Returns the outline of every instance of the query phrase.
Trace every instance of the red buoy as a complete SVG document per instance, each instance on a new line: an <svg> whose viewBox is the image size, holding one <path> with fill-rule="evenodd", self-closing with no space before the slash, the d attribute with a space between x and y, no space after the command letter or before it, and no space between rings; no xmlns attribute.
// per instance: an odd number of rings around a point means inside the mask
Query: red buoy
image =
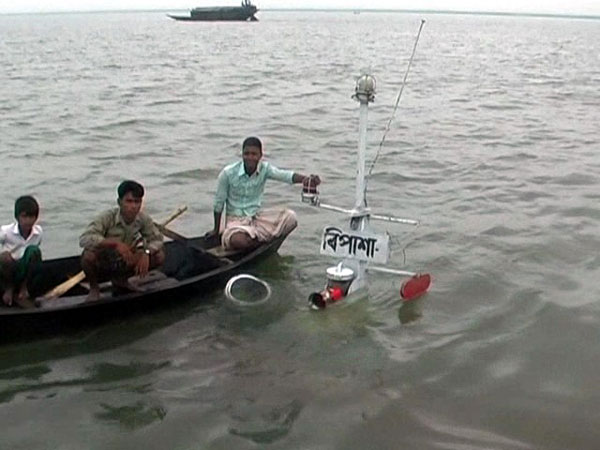
<svg viewBox="0 0 600 450"><path fill-rule="evenodd" d="M400 292L401 297L406 301L412 300L417 298L424 294L428 289L431 283L431 276L428 274L417 274L412 277L404 282L401 287Z"/></svg>

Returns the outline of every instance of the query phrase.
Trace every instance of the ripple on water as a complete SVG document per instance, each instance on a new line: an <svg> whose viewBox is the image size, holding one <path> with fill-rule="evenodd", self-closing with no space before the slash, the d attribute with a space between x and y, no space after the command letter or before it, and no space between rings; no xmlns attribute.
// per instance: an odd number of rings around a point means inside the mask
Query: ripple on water
<svg viewBox="0 0 600 450"><path fill-rule="evenodd" d="M257 444L271 444L283 438L288 435L292 428L294 423L299 416L302 410L302 403L298 400L294 400L289 403L279 406L261 406L247 402L234 406L232 413L234 424L230 427L229 432L233 435L239 436L248 439Z"/></svg>
<svg viewBox="0 0 600 450"><path fill-rule="evenodd" d="M278 283L277 306L259 314L227 310L220 292L207 299L214 309L158 313L150 326L135 320L84 338L3 349L0 375L5 415L0 447L56 448L80 441L83 432L101 445L166 447L291 448L299 441L307 448L435 448L595 448L599 439L594 412L600 402L596 376L600 361L597 342L600 259L598 255L598 107L597 22L571 19L450 15L436 17L425 29L401 103L369 181L369 205L374 211L419 218L423 224L402 241L389 266L430 271L434 280L430 292L412 304L399 301L399 279L374 277L369 298L351 300L316 315L306 309L307 293L324 285L324 270L331 262L318 256L320 231L326 223L347 220L299 203L297 188L272 182L265 193L265 204L282 201L297 209L300 225L280 249L287 261L269 259L256 273ZM356 75L369 66L378 79L377 101L369 106L368 161L372 162L404 75L397 49L411 50L415 16L401 14L265 13L258 26L211 24L190 27L168 21L162 13L65 14L0 17L4 43L0 168L6 200L0 207L6 224L12 219L14 197L31 191L42 201L45 257L78 252L76 236L97 212L114 204L116 186L123 177L136 177L148 187L148 211L167 211L174 201L191 206L180 225L195 231L212 225L212 194L219 169L238 158L241 139L250 134L264 138L268 158L281 167L323 175L322 197L327 203L352 204L358 133L358 104L351 99ZM377 223L376 228L402 237L403 230ZM436 45L426 45L429 26L435 27ZM31 434L33 421L42 428Z"/></svg>

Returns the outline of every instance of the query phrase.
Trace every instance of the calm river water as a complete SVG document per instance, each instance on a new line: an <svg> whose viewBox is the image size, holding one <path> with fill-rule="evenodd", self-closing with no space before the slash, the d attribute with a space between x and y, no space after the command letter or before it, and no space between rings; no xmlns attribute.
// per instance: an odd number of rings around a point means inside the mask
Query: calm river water
<svg viewBox="0 0 600 450"><path fill-rule="evenodd" d="M322 175L322 201L348 207L353 203L359 105L351 99L356 77L366 70L377 77L378 94L370 109L369 159L373 158L395 102L421 17L427 19L402 101L369 182L369 204L375 212L419 219L418 229L375 222L376 229L392 233L394 250L389 267L430 272L435 280L429 295L403 306L398 295L400 278L371 274L369 293L317 314L307 309L307 294L323 286L325 269L335 261L317 254L322 227L345 222L343 217L300 203L299 188L271 182L265 195L265 205L288 204L296 210L301 224L276 255L251 272L270 282L275 296L261 308L241 310L228 306L220 290L166 310L34 342L0 345L0 448L13 449L546 449L594 449L600 441L600 344L600 159L600 30L599 21L552 18L263 11L257 23L176 23L160 12L0 16L0 175L2 223L11 222L14 198L32 192L42 203L41 222L45 229L44 256L50 258L78 253L77 236L95 213L115 204L117 183L124 178L135 178L147 186L146 209L158 219L185 203L191 209L172 226L190 237L209 230L215 179L223 165L238 158L241 139L252 134L264 138L267 158L279 166Z"/></svg>

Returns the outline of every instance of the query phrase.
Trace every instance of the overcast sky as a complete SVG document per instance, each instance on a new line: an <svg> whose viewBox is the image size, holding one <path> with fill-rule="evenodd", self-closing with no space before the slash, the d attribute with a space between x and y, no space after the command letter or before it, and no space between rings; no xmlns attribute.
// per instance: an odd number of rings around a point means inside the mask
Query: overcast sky
<svg viewBox="0 0 600 450"><path fill-rule="evenodd" d="M496 1L474 0L283 0L254 0L258 7L263 9L276 8L343 8L357 9L361 8L378 9L399 9L440 10L498 12L516 12L562 14L591 15L600 16L600 0L510 0ZM157 9L176 10L187 9L196 6L231 5L239 5L241 1L233 0L7 0L0 1L0 13L23 12L56 11L120 10L125 9Z"/></svg>

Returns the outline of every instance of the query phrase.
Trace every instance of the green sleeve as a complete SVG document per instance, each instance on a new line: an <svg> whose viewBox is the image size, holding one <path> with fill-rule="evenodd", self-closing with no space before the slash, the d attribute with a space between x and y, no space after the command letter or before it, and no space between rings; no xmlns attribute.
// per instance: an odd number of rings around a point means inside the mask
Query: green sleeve
<svg viewBox="0 0 600 450"><path fill-rule="evenodd" d="M158 229L149 215L143 214L142 227L140 231L144 240L146 248L152 251L160 250L163 246L163 236Z"/></svg>
<svg viewBox="0 0 600 450"><path fill-rule="evenodd" d="M229 183L227 173L224 168L220 173L217 180L217 188L214 199L213 208L214 213L222 213L227 199L228 193Z"/></svg>
<svg viewBox="0 0 600 450"><path fill-rule="evenodd" d="M114 212L111 209L100 214L91 222L88 225L80 237L79 242L80 247L87 249L93 248L106 238L106 233L110 225Z"/></svg>

